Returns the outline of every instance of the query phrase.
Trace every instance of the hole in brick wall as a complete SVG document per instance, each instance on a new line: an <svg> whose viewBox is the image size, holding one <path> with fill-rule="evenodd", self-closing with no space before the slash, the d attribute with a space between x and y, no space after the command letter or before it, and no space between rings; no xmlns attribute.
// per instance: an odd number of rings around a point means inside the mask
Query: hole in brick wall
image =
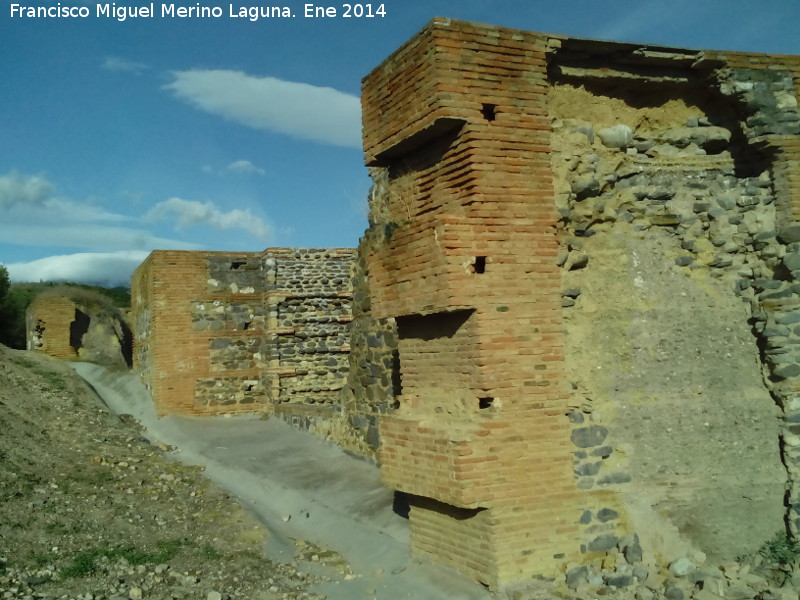
<svg viewBox="0 0 800 600"><path fill-rule="evenodd" d="M249 392L249 391L253 391L254 387L254 385L252 384L246 384L244 387L244 391Z"/></svg>
<svg viewBox="0 0 800 600"><path fill-rule="evenodd" d="M490 121L490 122L495 120L497 111L497 104L483 103L482 106L481 113L485 120Z"/></svg>
<svg viewBox="0 0 800 600"><path fill-rule="evenodd" d="M471 386L476 359L474 347L475 327L472 321L473 308L427 314L414 314L395 317L397 327L399 359L399 376L404 401L413 409L434 410L440 414L473 413L475 398L467 391Z"/></svg>
<svg viewBox="0 0 800 600"><path fill-rule="evenodd" d="M473 265L473 272L477 274L481 274L485 273L486 267L486 262L487 256L476 256Z"/></svg>
<svg viewBox="0 0 800 600"><path fill-rule="evenodd" d="M246 261L232 261L230 265L230 270L238 270L245 266L247 264Z"/></svg>
<svg viewBox="0 0 800 600"><path fill-rule="evenodd" d="M445 337L452 338L460 328L473 315L474 309L459 310L423 315L415 314L396 317L399 339L411 339L432 340Z"/></svg>
<svg viewBox="0 0 800 600"><path fill-rule="evenodd" d="M392 508L394 513L403 518L408 520L410 510L409 495L401 491L394 491L393 504Z"/></svg>
<svg viewBox="0 0 800 600"><path fill-rule="evenodd" d="M124 321L121 325L121 336L118 336L121 352L124 360L129 367L133 367L133 334L129 326Z"/></svg>
<svg viewBox="0 0 800 600"><path fill-rule="evenodd" d="M458 507L430 498L422 496L418 496L410 494L406 494L410 508L411 513L417 508L439 514L457 521L465 521L476 517L486 510L486 508L480 507L471 509Z"/></svg>
<svg viewBox="0 0 800 600"><path fill-rule="evenodd" d="M83 337L88 331L91 319L88 315L77 309L76 308L74 320L70 324L70 345L77 354L82 345L82 341Z"/></svg>
<svg viewBox="0 0 800 600"><path fill-rule="evenodd" d="M392 367L391 377L392 393L395 398L399 397L402 393L402 384L400 364L400 357L398 349L394 349L392 352L392 357L391 361ZM399 408L399 401L395 400L392 404L392 408Z"/></svg>
<svg viewBox="0 0 800 600"><path fill-rule="evenodd" d="M245 321L242 328L243 330L247 330L251 328L252 322L250 321Z"/></svg>
<svg viewBox="0 0 800 600"><path fill-rule="evenodd" d="M491 408L494 404L495 399L491 397L482 397L478 399L479 401L479 409L487 409Z"/></svg>

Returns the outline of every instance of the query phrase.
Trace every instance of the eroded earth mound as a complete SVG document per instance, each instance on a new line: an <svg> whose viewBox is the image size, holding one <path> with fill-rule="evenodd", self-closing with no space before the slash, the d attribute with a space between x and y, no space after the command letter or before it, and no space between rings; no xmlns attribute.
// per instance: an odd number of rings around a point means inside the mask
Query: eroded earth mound
<svg viewBox="0 0 800 600"><path fill-rule="evenodd" d="M134 427L109 412L92 390L65 364L38 353L15 351L0 345L0 598L64 598L85 600L176 599L229 599L323 598L308 591L318 577L300 571L296 563L273 564L262 551L267 530L234 499L203 477L200 469L174 462L165 457L163 449L149 444Z"/></svg>

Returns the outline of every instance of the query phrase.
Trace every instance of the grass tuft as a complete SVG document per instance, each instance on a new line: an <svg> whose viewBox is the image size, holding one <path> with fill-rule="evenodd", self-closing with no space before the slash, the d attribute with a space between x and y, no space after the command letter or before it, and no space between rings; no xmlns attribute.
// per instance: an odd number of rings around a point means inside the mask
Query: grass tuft
<svg viewBox="0 0 800 600"><path fill-rule="evenodd" d="M141 549L129 546L112 548L108 547L95 548L84 551L74 557L71 564L63 568L60 572L61 578L73 578L84 577L92 574L97 570L97 560L104 556L111 560L118 559L124 559L131 565L135 566L147 564L160 564L170 560L188 543L184 540L178 539L157 542L155 550Z"/></svg>

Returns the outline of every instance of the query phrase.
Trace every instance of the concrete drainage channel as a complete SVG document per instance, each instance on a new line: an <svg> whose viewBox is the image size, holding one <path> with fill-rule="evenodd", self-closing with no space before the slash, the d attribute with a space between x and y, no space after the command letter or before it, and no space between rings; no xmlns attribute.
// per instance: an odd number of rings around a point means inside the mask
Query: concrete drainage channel
<svg viewBox="0 0 800 600"><path fill-rule="evenodd" d="M337 447L276 419L262 420L255 416L215 417L157 417L148 392L134 373L114 372L90 363L71 363L72 368L89 383L111 410L120 415L129 414L141 424L144 435L149 441L175 447L171 455L179 461L204 467L206 476L239 499L263 521L271 533L265 550L273 560L292 562L296 550L294 540L305 540L324 548L338 552L349 564L355 576L313 587L313 591L324 594L331 600L352 600L356 598L375 598L385 600L416 598L458 600L488 599L492 595L480 585L468 581L454 571L410 555L408 523L392 511L392 492L381 486L378 466L350 456Z"/></svg>

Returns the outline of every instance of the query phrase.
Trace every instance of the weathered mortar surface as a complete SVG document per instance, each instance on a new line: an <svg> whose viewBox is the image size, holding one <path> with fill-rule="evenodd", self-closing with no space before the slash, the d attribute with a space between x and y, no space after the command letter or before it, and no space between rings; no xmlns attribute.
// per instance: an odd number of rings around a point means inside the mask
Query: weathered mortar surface
<svg viewBox="0 0 800 600"><path fill-rule="evenodd" d="M741 274L768 269L747 238L774 230L776 217L769 172L753 165L755 177L737 177L732 153L747 151L723 142L741 132L708 124L708 117L697 104L702 97L698 90L684 102L677 97L650 107L631 108L620 98L596 94L590 97L581 88L554 86L550 104L555 123L553 164L566 234L563 277L568 371L574 394L576 433L597 426L609 431L597 448L576 449L576 471L581 488L617 490L646 549L672 560L686 551L686 541L694 542L714 559L730 559L756 551L784 525L783 491L786 477L779 450L780 412L763 380L757 341L752 332L750 307L737 292ZM601 135L614 126L631 128L630 150L604 146ZM710 154L695 144L655 143L655 139L687 139L718 141ZM722 104L712 118L725 117L733 111ZM586 529L598 531L594 521Z"/></svg>
<svg viewBox="0 0 800 600"><path fill-rule="evenodd" d="M576 435L591 427L606 427L609 433L598 446L575 448L575 467L580 487L617 490L645 547L671 560L687 550L658 543L672 525L714 559L730 559L756 551L783 526L783 494L786 477L779 450L779 411L763 382L756 343L749 326L749 308L733 295L730 285L681 270L673 262L681 247L672 239L660 239L659 231L636 232L624 223L587 241L584 250L591 258L583 277L565 278L572 289L582 290L575 306L566 309L568 373L575 390L574 398Z"/></svg>
<svg viewBox="0 0 800 600"><path fill-rule="evenodd" d="M385 483L410 494L412 546L493 586L570 568L566 583L574 588L593 582L615 587L646 581L649 587L691 593L665 575L664 565L677 558L720 560L752 552L796 515L786 513L784 488L790 486L789 506L796 505L798 378L793 312L800 228L791 224L800 214L800 126L796 98L800 58L681 50L584 41L436 19L364 80L365 155L375 183L370 199L370 228L359 247L371 294L354 326L353 348L375 362L354 365L350 386L358 406L366 403L354 381L370 385L375 415L382 413L380 455ZM362 352L368 327L378 325L373 351ZM571 566L595 562L596 571Z"/></svg>

